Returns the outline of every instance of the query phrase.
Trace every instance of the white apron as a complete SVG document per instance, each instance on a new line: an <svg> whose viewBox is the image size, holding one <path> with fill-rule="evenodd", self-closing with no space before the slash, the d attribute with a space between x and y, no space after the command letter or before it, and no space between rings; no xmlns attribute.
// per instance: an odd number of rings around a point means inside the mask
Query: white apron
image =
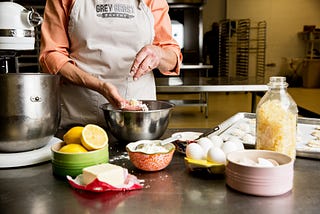
<svg viewBox="0 0 320 214"><path fill-rule="evenodd" d="M68 30L70 41L70 56L76 63L78 67L102 80L112 83L116 86L120 94L127 99L139 99L156 100L155 82L153 74L149 73L143 76L137 81L133 81L132 76L129 75L130 68L138 51L144 46L152 43L154 35L154 20L151 11L145 4L143 0L76 0L71 11ZM62 86L61 99L62 99L61 128L78 124L86 125L84 124L92 123L104 126L105 122L103 112L99 107L104 103L108 102L103 96L96 92L88 89L69 84Z"/></svg>

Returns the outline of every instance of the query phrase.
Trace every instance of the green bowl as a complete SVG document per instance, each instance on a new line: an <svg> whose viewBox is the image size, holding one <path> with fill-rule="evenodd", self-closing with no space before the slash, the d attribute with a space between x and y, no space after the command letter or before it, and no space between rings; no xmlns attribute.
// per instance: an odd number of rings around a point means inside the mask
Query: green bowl
<svg viewBox="0 0 320 214"><path fill-rule="evenodd" d="M108 146L98 150L90 151L82 153L69 153L59 152L60 148L66 144L64 142L60 142L55 144L51 147L52 155L52 170L54 175L61 177L66 177L66 175L71 175L69 176L75 177L82 173L82 169L86 167L103 163L107 163L109 160L109 153Z"/></svg>

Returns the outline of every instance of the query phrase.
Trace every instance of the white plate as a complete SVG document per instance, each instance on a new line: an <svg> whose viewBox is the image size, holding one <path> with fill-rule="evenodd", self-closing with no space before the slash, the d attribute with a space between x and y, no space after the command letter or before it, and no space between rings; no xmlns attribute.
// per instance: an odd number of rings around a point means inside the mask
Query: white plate
<svg viewBox="0 0 320 214"><path fill-rule="evenodd" d="M40 163L45 162L51 160L51 146L56 143L62 141L61 139L54 137L53 137L46 146L43 147L35 150L25 152L11 153L0 153L0 168L5 168L18 167L31 165Z"/></svg>
<svg viewBox="0 0 320 214"><path fill-rule="evenodd" d="M175 144L176 148L177 151L183 154L185 154L185 150L188 143L188 142L193 141L199 137L199 136L203 134L202 132L179 132L172 134L172 137L179 135L183 136L179 139L173 142Z"/></svg>
<svg viewBox="0 0 320 214"><path fill-rule="evenodd" d="M178 140L180 141L184 141L184 142L188 141L192 141L196 139L202 134L204 133L201 132L179 132L172 134L172 137L179 135L183 136Z"/></svg>

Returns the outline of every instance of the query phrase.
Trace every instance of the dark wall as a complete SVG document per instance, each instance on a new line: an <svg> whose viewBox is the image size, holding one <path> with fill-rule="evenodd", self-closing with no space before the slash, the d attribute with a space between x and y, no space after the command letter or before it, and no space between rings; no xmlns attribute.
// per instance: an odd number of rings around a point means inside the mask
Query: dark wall
<svg viewBox="0 0 320 214"><path fill-rule="evenodd" d="M198 64L201 60L201 46L202 42L200 40L200 33L202 36L202 32L200 32L199 24L200 22L202 26L201 12L201 8L196 5L190 5L186 6L180 6L182 7L171 6L169 11L170 19L178 21L184 25L184 48L182 49L183 57L184 55L183 63L188 64Z"/></svg>

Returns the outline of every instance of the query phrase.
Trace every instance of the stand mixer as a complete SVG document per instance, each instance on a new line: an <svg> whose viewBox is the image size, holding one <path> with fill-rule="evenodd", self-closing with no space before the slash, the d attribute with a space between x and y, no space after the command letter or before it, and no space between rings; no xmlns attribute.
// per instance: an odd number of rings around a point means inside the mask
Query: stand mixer
<svg viewBox="0 0 320 214"><path fill-rule="evenodd" d="M17 70L13 69L14 65L14 58L19 50L33 50L35 42L35 33L34 28L42 23L42 18L39 13L36 12L32 9L28 10L22 6L12 2L0 2L0 73L10 73Z"/></svg>
<svg viewBox="0 0 320 214"><path fill-rule="evenodd" d="M60 76L42 73L38 71L23 73L19 73L15 67L15 58L20 51L27 50L33 50L35 43L35 33L34 28L42 23L42 17L32 9L28 10L22 6L11 1L0 2L0 163L0 167L12 166L27 165L44 159L39 154L36 158L35 152L44 148L51 142L58 128L60 117ZM50 149L46 148L46 161L50 156ZM20 154L20 163L17 165L17 159ZM29 153L23 157L23 153ZM6 160L6 165L3 164Z"/></svg>

